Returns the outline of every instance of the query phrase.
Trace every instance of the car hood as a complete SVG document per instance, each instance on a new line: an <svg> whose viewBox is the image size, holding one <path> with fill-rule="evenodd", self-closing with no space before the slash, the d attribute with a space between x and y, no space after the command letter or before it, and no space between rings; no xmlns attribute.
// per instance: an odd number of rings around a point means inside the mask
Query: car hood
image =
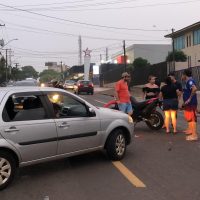
<svg viewBox="0 0 200 200"><path fill-rule="evenodd" d="M127 114L124 113L120 111L108 108L99 107L98 110L101 117L102 118L106 119L104 118L122 119L127 118Z"/></svg>

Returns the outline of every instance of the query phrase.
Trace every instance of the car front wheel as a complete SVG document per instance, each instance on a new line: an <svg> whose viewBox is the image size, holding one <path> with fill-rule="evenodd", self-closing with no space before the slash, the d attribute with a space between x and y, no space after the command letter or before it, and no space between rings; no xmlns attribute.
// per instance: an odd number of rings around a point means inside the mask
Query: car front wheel
<svg viewBox="0 0 200 200"><path fill-rule="evenodd" d="M0 151L0 190L1 190L7 187L12 181L14 177L16 170L16 164L15 160L11 154L7 152L2 151L1 153Z"/></svg>
<svg viewBox="0 0 200 200"><path fill-rule="evenodd" d="M111 160L120 160L125 156L127 143L126 140L125 136L122 129L117 129L112 132L112 133L109 137L106 144L106 150L108 155Z"/></svg>

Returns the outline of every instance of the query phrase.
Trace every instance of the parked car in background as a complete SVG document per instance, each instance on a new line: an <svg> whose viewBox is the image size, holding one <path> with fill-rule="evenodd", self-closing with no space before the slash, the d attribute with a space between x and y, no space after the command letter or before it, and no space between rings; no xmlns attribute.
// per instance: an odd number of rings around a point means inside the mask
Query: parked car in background
<svg viewBox="0 0 200 200"><path fill-rule="evenodd" d="M11 183L18 167L35 164L43 162L99 150L106 150L108 157L112 160L120 160L125 156L127 144L130 144L134 128L133 121L131 117L124 113L106 108L97 108L86 101L73 94L57 88L27 87L6 87L1 89L0 98L0 187L1 190Z"/></svg>
<svg viewBox="0 0 200 200"><path fill-rule="evenodd" d="M74 88L75 81L73 80L66 80L63 85L64 89L68 90L69 89L73 90Z"/></svg>
<svg viewBox="0 0 200 200"><path fill-rule="evenodd" d="M77 94L84 93L82 92L93 95L94 93L94 86L92 82L88 80L89 81L82 80L80 80L75 84L74 89L74 93Z"/></svg>

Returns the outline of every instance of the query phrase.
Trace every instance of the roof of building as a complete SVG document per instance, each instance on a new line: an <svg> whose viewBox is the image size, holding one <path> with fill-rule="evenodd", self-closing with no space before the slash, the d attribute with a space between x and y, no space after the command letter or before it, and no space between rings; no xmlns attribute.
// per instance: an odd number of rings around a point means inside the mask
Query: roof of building
<svg viewBox="0 0 200 200"><path fill-rule="evenodd" d="M135 49L138 48L145 48L150 47L148 48L157 47L171 47L171 44L133 44L131 45L127 47L126 46L126 51L130 51ZM123 51L122 50L117 52L113 54L112 53L112 57L117 57L115 56L123 55Z"/></svg>
<svg viewBox="0 0 200 200"><path fill-rule="evenodd" d="M186 27L174 32L175 33L172 33L164 36L167 38L171 38L179 36L187 32L192 31L196 29L200 28L200 21L198 22L197 22L191 25Z"/></svg>

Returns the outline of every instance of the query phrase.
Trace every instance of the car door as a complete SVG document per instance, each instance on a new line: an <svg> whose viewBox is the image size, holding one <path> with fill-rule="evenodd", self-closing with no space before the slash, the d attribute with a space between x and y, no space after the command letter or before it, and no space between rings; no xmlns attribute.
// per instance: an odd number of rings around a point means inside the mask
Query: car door
<svg viewBox="0 0 200 200"><path fill-rule="evenodd" d="M79 100L73 96L67 93L62 92L56 93L48 93L48 98L52 104L54 108L55 112L55 120L57 128L58 136L58 154L62 154L79 151L92 148L98 147L101 143L101 139L100 128L101 130L100 121L98 116L89 116L89 114L87 106Z"/></svg>
<svg viewBox="0 0 200 200"><path fill-rule="evenodd" d="M50 116L46 107L46 102L40 92L23 92L19 93L11 93L7 95L1 105L3 110L2 112L1 133L5 139L16 147L20 153L22 158L23 162L27 162L48 157L55 156L57 151L57 133L55 123L53 119L50 119Z"/></svg>

